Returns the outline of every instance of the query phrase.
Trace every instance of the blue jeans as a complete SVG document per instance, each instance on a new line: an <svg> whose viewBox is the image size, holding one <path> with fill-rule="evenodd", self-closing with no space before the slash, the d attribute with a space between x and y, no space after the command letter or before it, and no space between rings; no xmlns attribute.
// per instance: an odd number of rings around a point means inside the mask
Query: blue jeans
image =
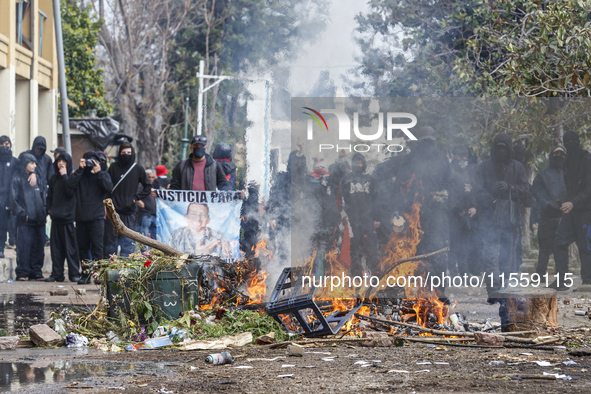
<svg viewBox="0 0 591 394"><path fill-rule="evenodd" d="M143 216L141 223L140 233L153 239L157 239L157 229L156 216Z"/></svg>
<svg viewBox="0 0 591 394"><path fill-rule="evenodd" d="M120 256L127 257L136 250L132 240L122 235L117 236L110 220L105 220L105 233L109 233L108 238L111 240L109 245L105 245L105 252L106 256L116 253L119 246L121 247ZM119 215L122 222L130 229L137 232L136 213L129 215L125 215L121 214Z"/></svg>

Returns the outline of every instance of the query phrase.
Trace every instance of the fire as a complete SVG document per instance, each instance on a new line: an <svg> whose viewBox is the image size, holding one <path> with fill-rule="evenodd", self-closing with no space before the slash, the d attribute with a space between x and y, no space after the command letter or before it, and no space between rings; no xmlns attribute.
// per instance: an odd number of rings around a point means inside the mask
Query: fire
<svg viewBox="0 0 591 394"><path fill-rule="evenodd" d="M257 304L263 302L265 298L267 289L266 280L269 275L266 271L260 269L256 274L252 275L250 279L246 285L246 290L249 300L246 305Z"/></svg>

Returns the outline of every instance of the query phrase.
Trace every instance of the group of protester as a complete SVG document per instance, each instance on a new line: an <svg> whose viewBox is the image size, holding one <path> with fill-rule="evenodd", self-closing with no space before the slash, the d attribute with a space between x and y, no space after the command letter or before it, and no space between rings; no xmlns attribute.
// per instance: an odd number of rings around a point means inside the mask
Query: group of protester
<svg viewBox="0 0 591 394"><path fill-rule="evenodd" d="M395 233L403 231L408 224L405 219L418 207L420 216L420 240L415 255L430 254L449 246L451 252L437 254L425 259L433 274L468 275L493 274L493 281L487 281L490 303L502 300L502 274L506 288L511 273L517 273L521 264L522 214L524 207L539 203L541 211L538 233L540 250L537 274L546 275L549 256L554 253L558 278L549 277L549 287L561 290L567 290L568 246L575 241L578 245L582 266L581 273L583 284L591 284L591 154L581 149L578 134L570 130L564 134L563 145L556 146L550 153L550 166L538 173L531 188L523 163L523 145L514 143L508 134L498 134L492 143L490 154L477 157L464 146L455 146L451 152L451 159L437 147L435 130L424 126L416 134L418 141L409 143L410 152L393 155L375 166L372 173L368 173L366 159L362 153L340 151L337 161L329 166L322 158L314 158L313 170L308 172L303 147L291 153L286 173L278 175L268 206L272 230L279 222L284 227L291 226L292 244L309 240L315 253L314 273L319 276L331 274L325 256L330 250L336 250L341 264L353 275L368 273L380 275L390 265L382 263L395 253L398 239ZM291 252L295 259L306 259L302 247Z"/></svg>
<svg viewBox="0 0 591 394"><path fill-rule="evenodd" d="M90 283L89 261L102 259L114 254L128 256L136 249L131 239L116 234L111 222L107 219L103 200L110 197L121 220L127 227L152 237L156 237L156 194L152 189L167 188L193 190L232 190L231 182L236 180L236 167L231 161L231 147L226 143L217 144L213 158L205 152L207 140L204 136L195 136L191 141L191 153L188 159L177 163L171 180L167 175L169 171L162 165L146 170L136 162L135 152L130 138L122 137L117 141L118 149L116 160L109 167L107 156L103 151L85 151L75 170L70 155L61 147L54 150L54 161L46 153L47 147L45 137L35 137L32 148L14 158L9 137L0 136L0 205L0 257L4 257L8 228L15 223L17 264L15 272L17 281L34 280L52 282L65 280L64 266L67 262L69 280L81 284ZM51 228L49 240L52 263L52 272L49 278L43 278L42 270L45 254L47 215L51 218Z"/></svg>

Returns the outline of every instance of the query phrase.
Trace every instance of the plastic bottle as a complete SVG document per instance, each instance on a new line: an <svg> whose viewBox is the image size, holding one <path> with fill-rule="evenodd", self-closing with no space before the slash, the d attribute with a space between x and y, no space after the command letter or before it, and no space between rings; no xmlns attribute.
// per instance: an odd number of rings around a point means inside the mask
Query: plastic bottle
<svg viewBox="0 0 591 394"><path fill-rule="evenodd" d="M205 362L209 364L219 364L217 365L226 364L231 364L235 361L234 360L229 352L224 352L216 354L211 354L206 357Z"/></svg>

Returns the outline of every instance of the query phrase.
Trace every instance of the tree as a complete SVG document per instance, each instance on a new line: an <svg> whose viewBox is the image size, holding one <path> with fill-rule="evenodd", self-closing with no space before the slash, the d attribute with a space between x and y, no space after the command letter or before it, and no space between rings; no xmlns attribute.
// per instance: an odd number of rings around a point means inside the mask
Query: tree
<svg viewBox="0 0 591 394"><path fill-rule="evenodd" d="M88 8L81 9L63 0L61 6L63 36L68 98L78 106L69 108L70 117L82 117L89 116L94 113L99 117L103 117L109 115L112 109L110 103L106 100L102 69L97 67L96 60L96 46L98 42L98 35L102 23L91 17Z"/></svg>

